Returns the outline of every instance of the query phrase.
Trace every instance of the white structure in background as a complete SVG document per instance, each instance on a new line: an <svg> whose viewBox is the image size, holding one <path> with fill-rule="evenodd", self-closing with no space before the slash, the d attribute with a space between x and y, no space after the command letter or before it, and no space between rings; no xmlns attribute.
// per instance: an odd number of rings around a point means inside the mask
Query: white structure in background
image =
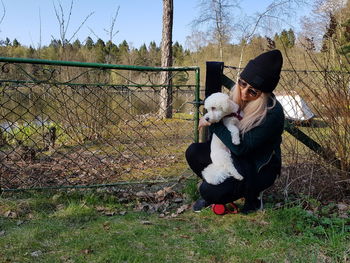
<svg viewBox="0 0 350 263"><path fill-rule="evenodd" d="M300 98L302 97L294 92L292 94L280 95L276 95L276 99L280 102L284 110L285 117L290 120L297 121L310 121L315 115L311 110L306 103L302 98Z"/></svg>

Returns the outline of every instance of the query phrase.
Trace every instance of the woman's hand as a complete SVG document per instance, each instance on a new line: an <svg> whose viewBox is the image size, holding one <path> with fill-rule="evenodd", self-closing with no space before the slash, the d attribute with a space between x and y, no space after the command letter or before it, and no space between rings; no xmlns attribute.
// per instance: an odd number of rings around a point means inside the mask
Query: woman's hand
<svg viewBox="0 0 350 263"><path fill-rule="evenodd" d="M198 127L199 131L202 127L210 126L212 124L210 122L206 121L204 117L201 117L199 121L199 125Z"/></svg>

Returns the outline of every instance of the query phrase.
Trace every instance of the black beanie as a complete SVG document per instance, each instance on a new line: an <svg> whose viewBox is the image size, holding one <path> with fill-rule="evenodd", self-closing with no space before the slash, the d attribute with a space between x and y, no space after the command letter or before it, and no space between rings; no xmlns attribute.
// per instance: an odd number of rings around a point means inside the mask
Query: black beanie
<svg viewBox="0 0 350 263"><path fill-rule="evenodd" d="M263 92L272 92L276 87L278 83L280 78L280 74L283 62L283 58L281 52L278 50L272 50L259 55L254 59L249 61L245 68L240 75L240 77L253 87Z"/></svg>

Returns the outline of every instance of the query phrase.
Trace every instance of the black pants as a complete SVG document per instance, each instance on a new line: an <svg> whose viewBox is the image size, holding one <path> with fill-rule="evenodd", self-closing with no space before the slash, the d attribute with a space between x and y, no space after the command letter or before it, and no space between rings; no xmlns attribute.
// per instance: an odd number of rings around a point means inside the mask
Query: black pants
<svg viewBox="0 0 350 263"><path fill-rule="evenodd" d="M232 159L237 170L244 178L241 182L231 177L230 177L220 184L216 185L209 184L204 179L199 189L201 195L203 199L210 203L223 204L234 201L243 197L247 199L253 199L257 197L261 191L265 190L273 184L277 176L280 172L280 164L275 156L273 156L269 163L260 169L259 173L256 173L254 168L251 162L248 158L238 157L232 154ZM195 174L202 178L201 172L212 162L210 156L210 142L204 143L194 143L190 145L186 151L186 158L189 165Z"/></svg>

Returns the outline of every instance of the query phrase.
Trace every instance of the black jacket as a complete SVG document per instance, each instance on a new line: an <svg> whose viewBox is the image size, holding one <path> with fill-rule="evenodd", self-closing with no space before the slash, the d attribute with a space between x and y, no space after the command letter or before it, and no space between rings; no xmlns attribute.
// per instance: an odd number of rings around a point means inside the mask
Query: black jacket
<svg viewBox="0 0 350 263"><path fill-rule="evenodd" d="M268 110L265 118L261 124L245 133L243 137L241 137L241 143L237 145L232 144L231 134L225 126L221 122L213 124L209 127L209 130L217 135L220 140L227 146L234 155L239 156L243 156L246 158L251 160L255 165L256 172L258 173L262 167L268 164L274 154L275 154L277 160L281 165L281 150L280 146L282 141L282 135L284 128L284 116L283 109L280 103L276 99L276 103L273 108ZM268 104L272 106L272 101Z"/></svg>

